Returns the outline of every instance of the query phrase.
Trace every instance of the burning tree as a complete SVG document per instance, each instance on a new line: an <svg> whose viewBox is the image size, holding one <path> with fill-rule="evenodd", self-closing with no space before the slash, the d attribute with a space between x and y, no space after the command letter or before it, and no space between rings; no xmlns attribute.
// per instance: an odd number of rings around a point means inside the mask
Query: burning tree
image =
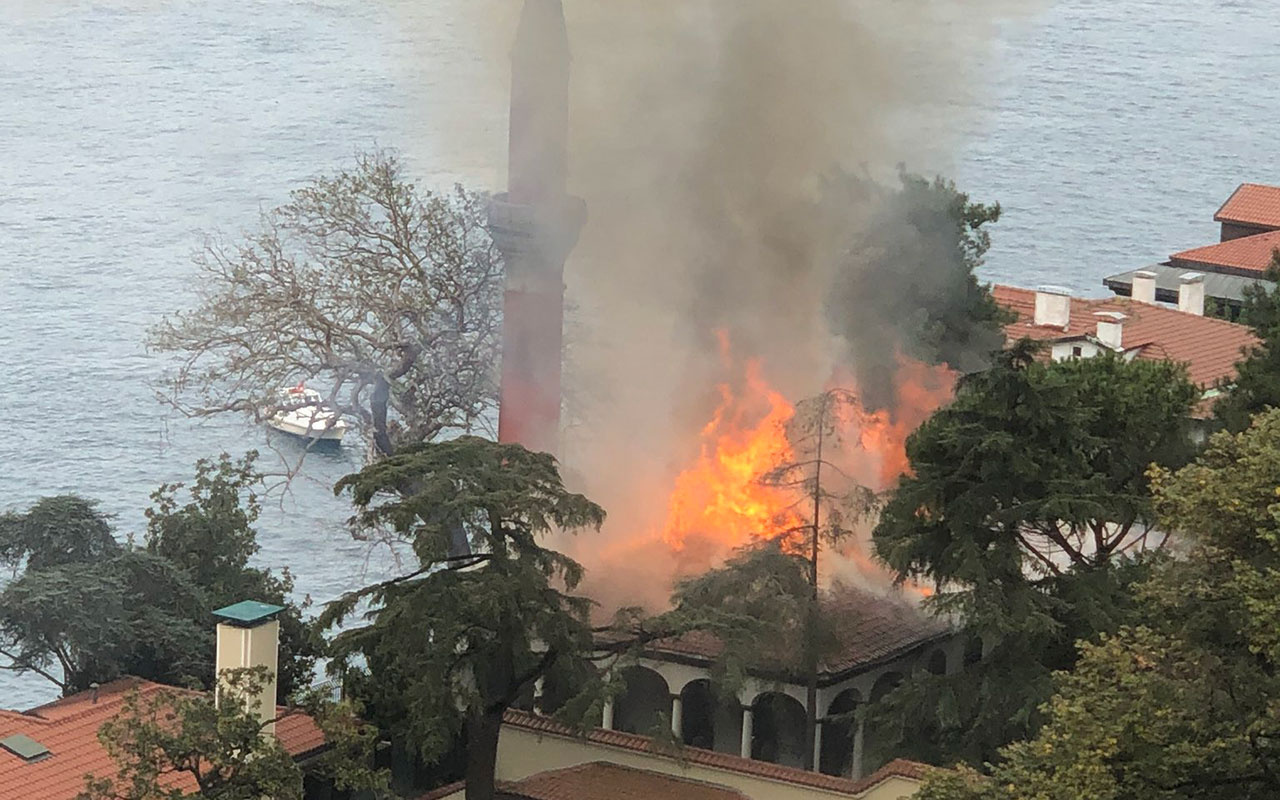
<svg viewBox="0 0 1280 800"><path fill-rule="evenodd" d="M816 757L814 746L818 715L817 689L824 639L820 630L820 557L823 550L837 548L854 534L852 525L868 516L875 508L876 498L873 492L857 483L837 462L835 455L842 452L846 430L861 405L855 393L841 389L833 389L799 404L788 426L788 439L798 460L780 465L763 477L764 484L787 489L798 495L795 504L786 512L788 516L808 514L808 519L800 524L783 530L774 537L783 550L803 558L808 587L803 623L804 636L803 669L806 685L806 729L804 763L806 769L813 769Z"/></svg>
<svg viewBox="0 0 1280 800"><path fill-rule="evenodd" d="M358 154L353 169L317 179L293 193L290 202L262 216L260 229L234 245L211 238L196 259L200 304L192 311L172 315L149 333L149 347L182 356L162 390L162 398L188 415L206 416L235 411L259 419L280 409L274 393L301 380L318 382L328 404L364 427L379 454L388 456L404 443L428 441L444 430L470 430L490 417L497 397L493 371L499 345L502 261L487 232L485 198L458 187L450 196L420 191L404 177L402 164L392 152Z"/></svg>
<svg viewBox="0 0 1280 800"><path fill-rule="evenodd" d="M739 675L762 660L783 658L782 668L799 676L807 685L804 765L812 770L816 757L813 748L818 716L817 686L822 660L838 645L832 621L821 619L820 604L823 581L820 562L824 554L848 545L855 532L854 526L874 511L878 497L848 472L850 438L861 435L862 406L855 392L833 389L786 409L785 419L770 413L756 433L768 442L779 436L779 446L770 450L772 468L749 477L761 502L757 529L751 532L751 542L738 550L724 565L681 583L674 594L674 610L650 623L649 628L679 634L701 630L715 635L726 645L719 670L724 677ZM789 654L759 652L762 635L775 638L798 631L797 659ZM745 496L753 490L747 488L729 497Z"/></svg>

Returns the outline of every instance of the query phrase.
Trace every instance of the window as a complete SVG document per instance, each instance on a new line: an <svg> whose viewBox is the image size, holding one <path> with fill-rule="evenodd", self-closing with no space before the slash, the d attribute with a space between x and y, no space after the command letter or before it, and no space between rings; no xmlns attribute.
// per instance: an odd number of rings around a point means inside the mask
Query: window
<svg viewBox="0 0 1280 800"><path fill-rule="evenodd" d="M1079 358L1083 356L1083 351L1081 346L1073 346L1072 351L1072 357Z"/></svg>

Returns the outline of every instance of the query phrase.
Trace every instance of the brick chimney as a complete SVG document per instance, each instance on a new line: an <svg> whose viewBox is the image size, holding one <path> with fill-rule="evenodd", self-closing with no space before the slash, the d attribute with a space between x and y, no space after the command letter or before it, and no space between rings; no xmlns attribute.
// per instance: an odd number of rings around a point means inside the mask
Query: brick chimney
<svg viewBox="0 0 1280 800"><path fill-rule="evenodd" d="M285 607L253 601L245 601L212 612L218 620L216 642L216 672L219 680L217 698L230 688L223 685L222 676L226 671L259 667L264 668L269 676L255 697L246 698L246 705L265 723L264 732L274 734L276 710L278 677L279 624L277 616Z"/></svg>
<svg viewBox="0 0 1280 800"><path fill-rule="evenodd" d="M1071 305L1071 295L1069 290L1061 287L1053 286L1042 286L1037 289L1035 296L1034 325L1039 326L1056 327L1065 331L1069 325Z"/></svg>
<svg viewBox="0 0 1280 800"><path fill-rule="evenodd" d="M1156 273L1149 271L1143 270L1135 273L1132 281L1131 296L1133 300L1153 305L1156 301Z"/></svg>
<svg viewBox="0 0 1280 800"><path fill-rule="evenodd" d="M1097 320L1097 328L1096 335L1098 340L1104 345L1114 350L1118 351L1123 349L1123 321L1127 318L1123 313L1112 311L1108 312L1094 312Z"/></svg>
<svg viewBox="0 0 1280 800"><path fill-rule="evenodd" d="M1205 305L1205 296L1204 275L1196 272L1189 272L1181 275L1179 288L1178 303L1179 310L1188 313L1203 316Z"/></svg>

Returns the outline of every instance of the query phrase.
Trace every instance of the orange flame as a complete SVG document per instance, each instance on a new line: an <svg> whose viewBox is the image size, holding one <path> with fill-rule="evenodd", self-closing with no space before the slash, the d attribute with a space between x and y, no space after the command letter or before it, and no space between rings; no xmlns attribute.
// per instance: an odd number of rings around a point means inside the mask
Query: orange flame
<svg viewBox="0 0 1280 800"><path fill-rule="evenodd" d="M683 551L696 540L712 540L722 552L733 549L771 531L784 529L800 519L787 508L795 502L787 491L761 484L760 477L772 469L791 460L792 450L785 433L785 426L795 413L792 405L764 381L758 360L746 364L745 389L739 396L728 383L719 385L720 402L710 421L701 429L701 451L697 460L677 477L669 501L663 539L676 551Z"/></svg>
<svg viewBox="0 0 1280 800"><path fill-rule="evenodd" d="M708 423L701 429L698 457L674 479L661 538L689 569L705 568L722 560L731 550L761 538L769 538L807 524L806 506L794 491L761 483L761 478L781 465L795 462L795 453L784 429L796 412L792 404L767 382L759 360L745 362L740 389L726 382L719 386L720 402ZM895 383L896 402L893 409L868 410L858 402L843 404L840 425L844 447L841 452L823 454L860 483L878 492L892 487L909 468L904 441L927 416L951 398L955 376L947 370L900 358ZM885 578L885 569L865 553L862 542L848 542L838 548L840 554L862 577ZM727 338L721 334L721 346L727 368L735 369ZM832 384L852 385L851 376L841 375ZM923 596L930 592L922 587L909 587Z"/></svg>

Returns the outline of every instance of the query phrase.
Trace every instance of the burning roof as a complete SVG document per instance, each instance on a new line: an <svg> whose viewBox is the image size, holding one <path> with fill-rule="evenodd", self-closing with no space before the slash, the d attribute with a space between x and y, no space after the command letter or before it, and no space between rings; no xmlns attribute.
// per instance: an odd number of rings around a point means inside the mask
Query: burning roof
<svg viewBox="0 0 1280 800"><path fill-rule="evenodd" d="M835 647L824 659L820 667L821 682L825 684L833 683L900 657L910 652L947 638L953 633L952 628L942 620L932 617L904 599L851 586L838 584L822 599L822 617L834 622ZM657 641L646 647L646 655L657 660L681 661L707 666L724 652L724 644L712 634L697 632L676 638ZM766 656L754 671L761 677L784 678L793 673L785 662L802 650L792 642L782 641L772 657Z"/></svg>

